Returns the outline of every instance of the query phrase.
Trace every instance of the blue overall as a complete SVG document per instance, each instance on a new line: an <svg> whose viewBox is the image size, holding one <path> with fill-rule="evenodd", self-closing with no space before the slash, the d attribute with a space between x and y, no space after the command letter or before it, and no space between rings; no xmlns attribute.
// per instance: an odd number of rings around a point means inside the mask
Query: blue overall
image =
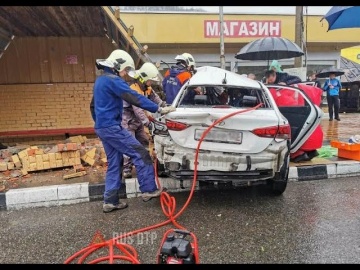
<svg viewBox="0 0 360 270"><path fill-rule="evenodd" d="M182 64L177 64L179 65L172 66L165 74L164 79L162 82L163 90L166 96L166 103L171 105L173 101L184 84L190 79L192 75L191 74Z"/></svg>
<svg viewBox="0 0 360 270"><path fill-rule="evenodd" d="M111 69L105 68L105 74L96 79L93 90L94 102L95 131L101 140L107 157L108 165L105 182L104 203L119 204L119 192L121 185L121 166L124 153L132 159L136 169L140 192L151 192L157 189L152 161L148 151L125 129L120 125L123 111L123 99L129 103L154 113L159 109L158 105L154 103L147 98L133 91L123 79L113 73Z"/></svg>

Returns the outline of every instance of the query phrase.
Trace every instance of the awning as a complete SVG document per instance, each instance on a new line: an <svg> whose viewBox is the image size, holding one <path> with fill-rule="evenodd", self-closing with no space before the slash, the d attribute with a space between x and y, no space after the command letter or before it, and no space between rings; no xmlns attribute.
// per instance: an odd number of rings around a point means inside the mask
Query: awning
<svg viewBox="0 0 360 270"><path fill-rule="evenodd" d="M340 69L344 71L346 73L345 74L341 76L341 82L344 83L356 82L360 82L360 64L359 64L344 57L341 57L340 65Z"/></svg>

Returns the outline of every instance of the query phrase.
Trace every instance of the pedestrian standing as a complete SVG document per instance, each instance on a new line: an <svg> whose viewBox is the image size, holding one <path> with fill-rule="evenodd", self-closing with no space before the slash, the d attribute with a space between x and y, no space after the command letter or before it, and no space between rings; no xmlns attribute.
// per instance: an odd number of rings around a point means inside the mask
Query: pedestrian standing
<svg viewBox="0 0 360 270"><path fill-rule="evenodd" d="M339 114L340 101L339 100L339 93L341 89L342 86L340 81L336 78L336 74L334 73L330 73L329 75L329 79L326 80L324 84L323 90L326 91L327 95L327 99L329 115L329 121L333 121L334 117L337 121L340 121Z"/></svg>

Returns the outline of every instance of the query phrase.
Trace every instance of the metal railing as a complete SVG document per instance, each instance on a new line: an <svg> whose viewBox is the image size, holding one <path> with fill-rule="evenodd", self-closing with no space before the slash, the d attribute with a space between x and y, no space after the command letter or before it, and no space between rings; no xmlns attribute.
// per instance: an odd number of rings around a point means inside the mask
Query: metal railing
<svg viewBox="0 0 360 270"><path fill-rule="evenodd" d="M132 33L133 33L133 28L130 28L120 19L118 14L116 14L116 9L112 6L102 6L106 27L108 37L112 40L121 48L127 51L133 58L135 62L136 68L139 68L143 63L148 62L154 63L146 51L148 46L143 46L135 37ZM163 80L163 76L159 73L160 80Z"/></svg>

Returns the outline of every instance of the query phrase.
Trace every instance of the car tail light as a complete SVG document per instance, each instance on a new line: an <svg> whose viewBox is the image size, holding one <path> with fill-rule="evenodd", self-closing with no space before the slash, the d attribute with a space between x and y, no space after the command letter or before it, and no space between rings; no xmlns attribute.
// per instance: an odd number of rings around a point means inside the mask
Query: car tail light
<svg viewBox="0 0 360 270"><path fill-rule="evenodd" d="M177 131L181 131L187 128L188 126L189 128L189 125L179 122L168 120L166 120L166 125L169 131L170 130Z"/></svg>
<svg viewBox="0 0 360 270"><path fill-rule="evenodd" d="M291 129L289 125L281 125L279 126L274 126L256 129L255 128L252 132L256 135L260 137L276 138L283 139L290 139L291 137Z"/></svg>

